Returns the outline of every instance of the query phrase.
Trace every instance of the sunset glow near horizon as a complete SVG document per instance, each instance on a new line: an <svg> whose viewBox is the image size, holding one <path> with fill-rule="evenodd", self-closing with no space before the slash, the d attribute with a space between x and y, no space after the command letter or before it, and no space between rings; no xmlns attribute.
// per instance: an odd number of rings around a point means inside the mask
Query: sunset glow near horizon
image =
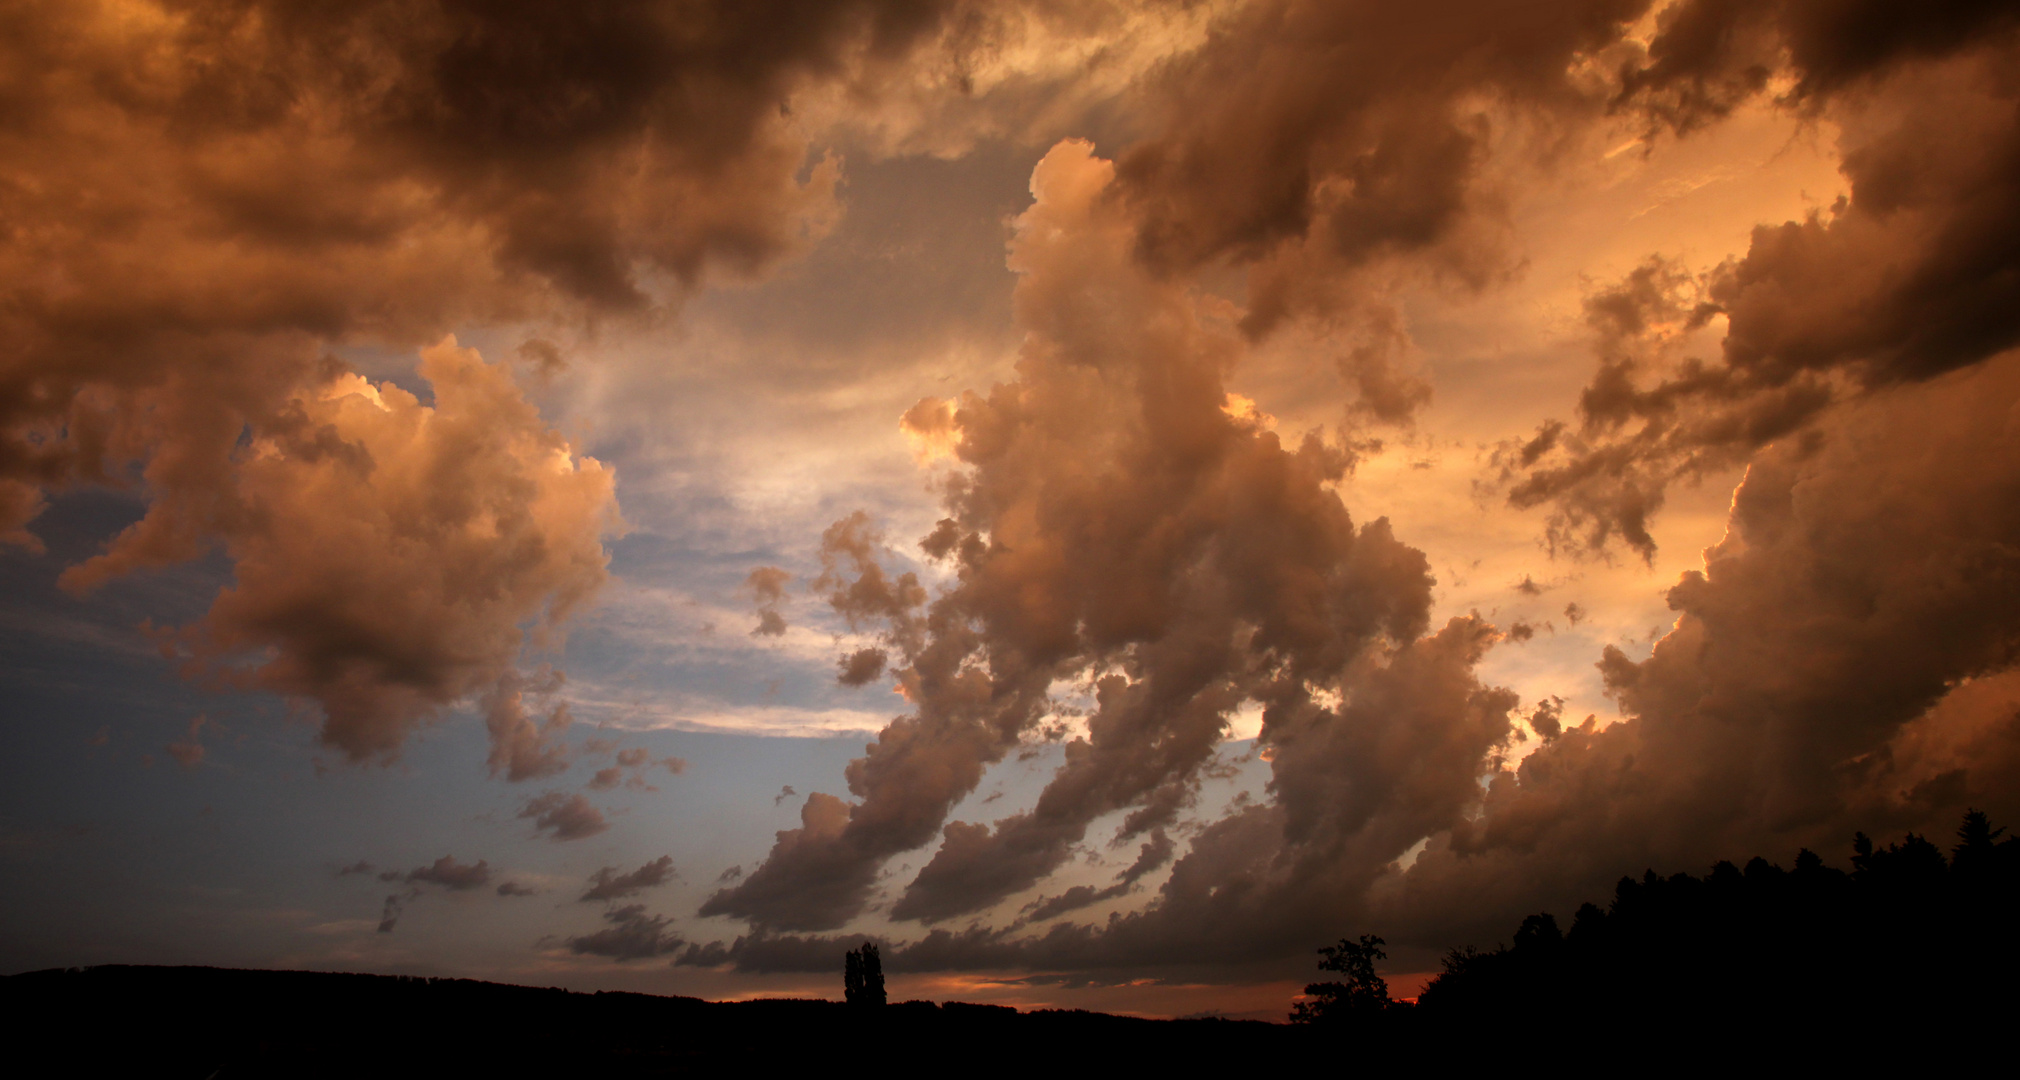
<svg viewBox="0 0 2020 1080"><path fill-rule="evenodd" d="M1617 878L1811 850L1842 866L1853 833L1948 835L1966 806L2020 820L2020 14L2001 3L1377 0L765 0L755 3L198 0L25 0L0 6L0 645L6 772L0 791L0 972L120 962L359 971L710 997L839 996L843 950L879 940L893 997L1282 1019L1322 943L1379 932L1394 993L1413 995L1447 949L1502 941L1525 914L1605 900Z"/></svg>

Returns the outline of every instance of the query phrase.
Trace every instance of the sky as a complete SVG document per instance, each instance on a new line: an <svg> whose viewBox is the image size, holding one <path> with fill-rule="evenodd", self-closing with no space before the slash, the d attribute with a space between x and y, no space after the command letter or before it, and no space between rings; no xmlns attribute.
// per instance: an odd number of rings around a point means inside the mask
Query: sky
<svg viewBox="0 0 2020 1080"><path fill-rule="evenodd" d="M1843 0L1225 0L591 0L565 5L428 0L18 0L0 13L0 971L123 962L363 971L729 998L835 995L844 949L881 941L894 997L1280 1019L1325 942L1380 933L1396 993L1414 993L1449 948L1500 942L1525 915L1604 899L1619 876L1812 850L1842 866L1853 833L1946 835L1966 807L2020 819L2020 18L2007 3Z"/></svg>

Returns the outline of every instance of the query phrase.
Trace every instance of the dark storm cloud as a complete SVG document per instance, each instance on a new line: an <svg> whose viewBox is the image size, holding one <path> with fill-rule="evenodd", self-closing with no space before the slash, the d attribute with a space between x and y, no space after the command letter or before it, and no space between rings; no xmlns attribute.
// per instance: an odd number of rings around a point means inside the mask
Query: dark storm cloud
<svg viewBox="0 0 2020 1080"><path fill-rule="evenodd" d="M2020 57L2020 23L2009 4L1881 5L1809 3L1779 5L1687 4L1651 48L1655 63L1634 80L1628 104L1684 128L1729 109L1709 86L1731 76L1733 40L1763 33L1795 82L1790 99L1838 123L1849 198L1801 221L1756 228L1746 256L1700 277L1657 259L1594 298L1588 309L1601 349L1601 370L1581 399L1576 430L1552 421L1529 446L1504 448L1502 460L1515 506L1551 506L1553 539L1562 547L1593 550L1616 540L1649 557L1655 546L1647 527L1672 483L1732 467L1769 442L1803 436L1833 404L1983 362L2020 341L2020 84L2011 75ZM1715 362L1672 355L1663 338L1723 315L1727 334ZM1688 33L1705 41L1664 50L1665 39ZM1728 18L1721 37L1698 24Z"/></svg>
<svg viewBox="0 0 2020 1080"><path fill-rule="evenodd" d="M590 877L590 887L579 899L583 901L599 901L619 899L658 886L675 877L671 856L662 856L626 873L619 873L618 867L602 867Z"/></svg>
<svg viewBox="0 0 2020 1080"><path fill-rule="evenodd" d="M0 541L37 547L30 525L51 492L96 483L140 488L147 514L62 580L75 591L224 548L238 582L174 642L190 673L222 684L258 686L320 705L326 741L355 760L395 755L414 726L472 694L491 693L495 767L521 779L557 768L544 722L512 715L509 677L526 623L557 624L594 594L606 575L599 535L616 523L610 473L545 426L503 370L459 354L423 361L434 404L349 376L331 344L419 348L457 325L548 317L576 321L641 310L713 268L756 273L819 233L835 211L836 161L816 161L782 106L797 89L897 58L936 33L944 6L931 0L733 3L596 0L565 5L392 0L336 5L275 0L29 0L0 12L0 218L12 223L0 246ZM530 362L547 372L559 354L534 347Z"/></svg>
<svg viewBox="0 0 2020 1080"><path fill-rule="evenodd" d="M1480 284L1513 264L1498 238L1500 194L1484 169L1499 119L1480 103L1491 100L1552 115L1594 116L1605 104L1601 86L1580 78L1578 59L1605 57L1649 0L1568 0L1562 3L1512 4L1460 0L1404 5L1374 1L1318 4L1265 0L1241 6L1220 23L1202 48L1165 66L1146 95L1153 133L1120 156L1118 195L1137 215L1138 251L1155 265L1178 270L1226 260L1250 266L1246 330L1263 333L1289 316L1364 304L1371 279L1357 272L1388 258L1405 255L1465 282ZM1414 387L1369 394L1392 380L1380 347L1341 363L1379 413L1406 414L1422 402ZM1376 343L1391 335L1376 325Z"/></svg>
<svg viewBox="0 0 2020 1080"><path fill-rule="evenodd" d="M1617 104L1641 110L1660 124L1685 132L1723 118L1742 102L1766 90L1772 77L1785 65L1796 79L1787 94L1793 102L1808 103L1906 63L1945 56L2020 25L2020 11L2000 0L1936 0L1928 3L1900 4L1863 0L1684 0L1664 8L1644 62L1626 67Z"/></svg>
<svg viewBox="0 0 2020 1080"><path fill-rule="evenodd" d="M648 915L642 905L627 905L607 911L604 917L612 925L589 934L569 937L566 943L574 954L602 956L621 962L673 954L687 944L671 928L673 920L667 916Z"/></svg>

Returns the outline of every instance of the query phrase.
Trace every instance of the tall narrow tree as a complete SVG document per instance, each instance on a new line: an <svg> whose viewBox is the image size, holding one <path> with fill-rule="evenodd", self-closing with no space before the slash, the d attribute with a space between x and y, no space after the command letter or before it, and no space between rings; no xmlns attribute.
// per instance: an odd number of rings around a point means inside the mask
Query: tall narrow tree
<svg viewBox="0 0 2020 1080"><path fill-rule="evenodd" d="M844 977L846 1002L855 1005L885 1005L887 998L879 953L876 944L866 941L862 946L845 954L845 968Z"/></svg>

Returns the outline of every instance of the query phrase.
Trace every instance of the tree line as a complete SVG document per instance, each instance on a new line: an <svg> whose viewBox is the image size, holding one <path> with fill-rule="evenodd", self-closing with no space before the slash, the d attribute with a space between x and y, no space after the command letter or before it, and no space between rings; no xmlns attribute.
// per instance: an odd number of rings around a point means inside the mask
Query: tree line
<svg viewBox="0 0 2020 1080"><path fill-rule="evenodd" d="M1386 956L1383 938L1370 934L1322 948L1320 968L1344 978L1309 985L1289 1018L1296 1023L1357 1030L1369 1036L1409 1036L1531 1019L1576 1019L1595 1035L1638 1038L1656 1031L1772 1036L1795 1030L1855 1037L1902 1024L1974 1025L1978 1035L2007 1025L2019 996L2013 977L2020 954L2020 843L1974 809L1965 815L1949 853L1914 833L1882 848L1862 833L1854 836L1850 872L1833 869L1805 848L1789 870L1756 856L1741 867L1723 860L1702 877L1684 873L1621 878L1607 907L1584 903L1565 930L1549 912L1525 917L1508 944L1453 949L1414 1004L1393 1000L1374 966Z"/></svg>

